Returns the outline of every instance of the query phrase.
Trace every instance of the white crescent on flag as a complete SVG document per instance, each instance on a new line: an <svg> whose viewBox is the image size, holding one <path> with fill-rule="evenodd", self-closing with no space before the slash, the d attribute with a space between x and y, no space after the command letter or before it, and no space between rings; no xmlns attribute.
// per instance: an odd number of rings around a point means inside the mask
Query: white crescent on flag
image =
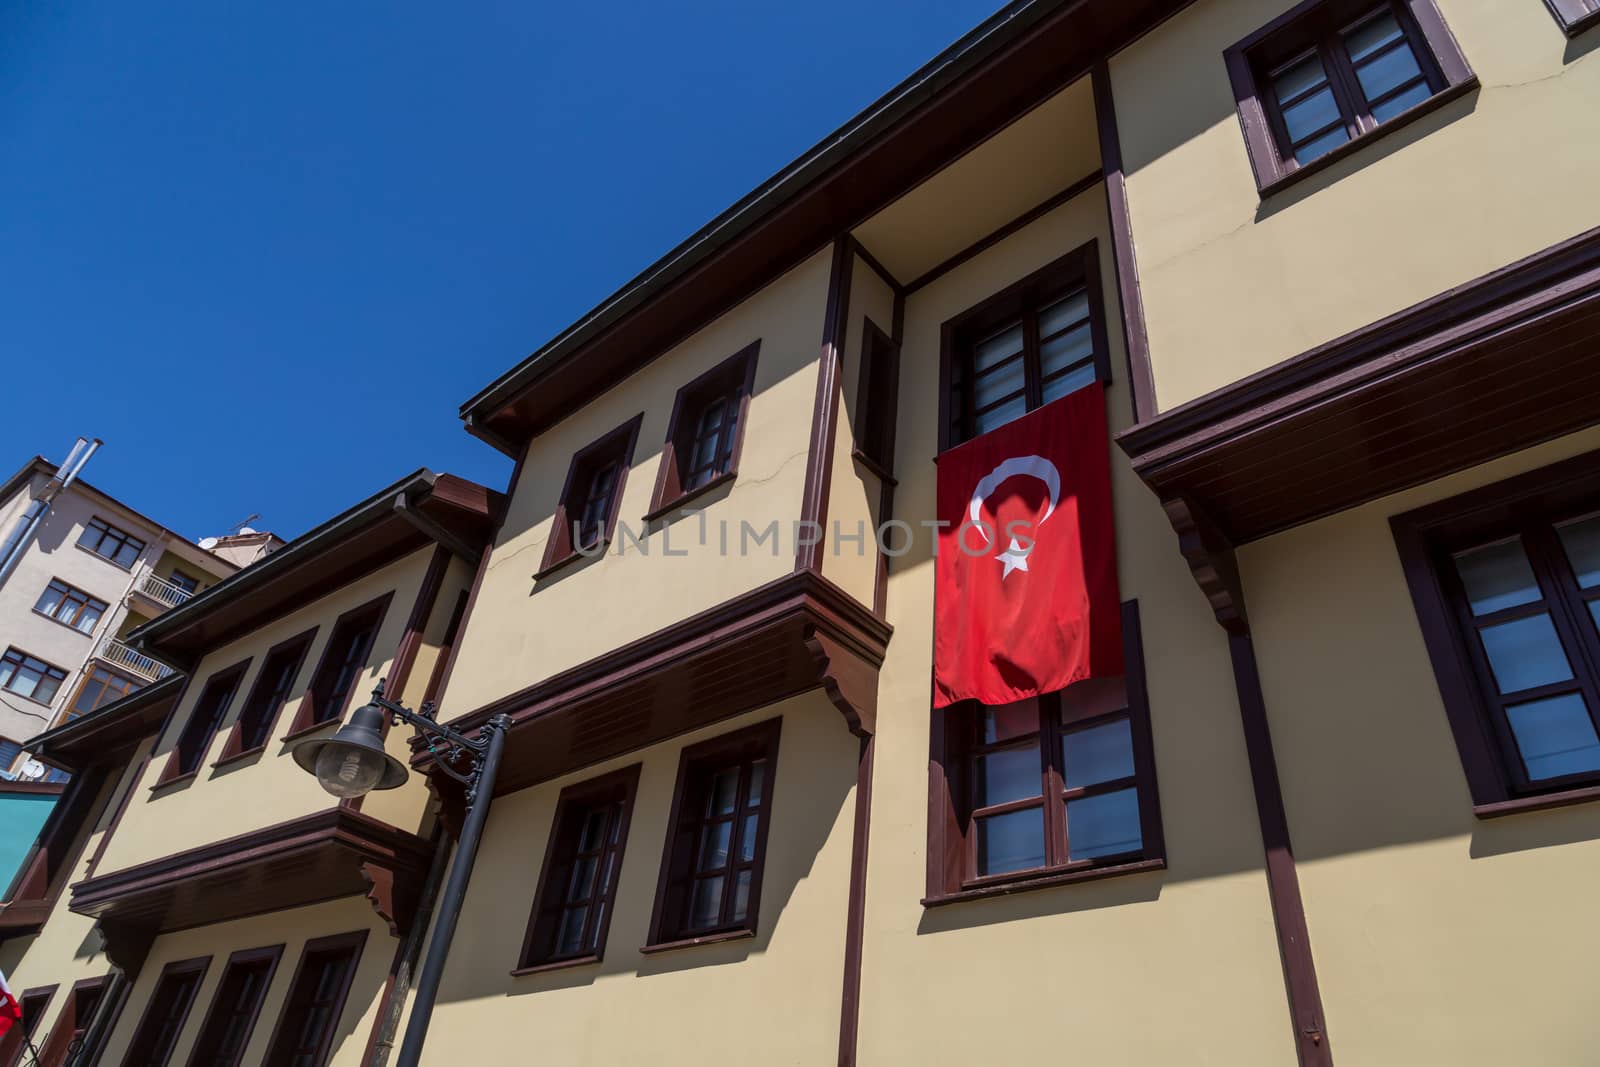
<svg viewBox="0 0 1600 1067"><path fill-rule="evenodd" d="M1045 511L1038 521L1041 526L1051 515L1059 502L1061 486L1059 471L1051 461L1038 455L1007 458L980 480L974 490L969 507L970 522L988 539L980 520L981 509L984 502L1006 479L1016 476L1032 477L1042 482L1048 491L1049 497ZM1002 580L1017 570L1028 571L1027 560L1032 547L1023 548L1014 536L1009 547L995 556L1003 565Z"/></svg>

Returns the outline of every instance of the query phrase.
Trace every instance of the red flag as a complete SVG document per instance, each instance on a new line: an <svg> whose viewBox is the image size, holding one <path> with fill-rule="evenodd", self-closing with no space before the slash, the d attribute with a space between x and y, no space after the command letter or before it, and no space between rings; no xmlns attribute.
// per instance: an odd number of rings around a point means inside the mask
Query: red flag
<svg viewBox="0 0 1600 1067"><path fill-rule="evenodd" d="M1123 668L1104 391L1097 382L940 455L937 476L937 516L941 523L936 563L934 707L969 699L996 706L1061 689L1086 678L1121 675Z"/></svg>
<svg viewBox="0 0 1600 1067"><path fill-rule="evenodd" d="M22 1020L22 1013L20 1005L12 993L7 983L3 972L0 972L0 1035L6 1034L14 1025Z"/></svg>

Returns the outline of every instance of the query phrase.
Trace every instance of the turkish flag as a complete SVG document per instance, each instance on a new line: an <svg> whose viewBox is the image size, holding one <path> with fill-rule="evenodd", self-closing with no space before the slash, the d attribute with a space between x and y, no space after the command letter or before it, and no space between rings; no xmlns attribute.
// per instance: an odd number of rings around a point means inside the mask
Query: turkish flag
<svg viewBox="0 0 1600 1067"><path fill-rule="evenodd" d="M1087 678L1122 675L1123 664L1104 389L1098 381L938 456L937 515L940 522L936 561L934 707L969 699L998 706L1060 689Z"/></svg>
<svg viewBox="0 0 1600 1067"><path fill-rule="evenodd" d="M0 1035L4 1034L16 1024L22 1021L22 1013L20 1005L12 994L3 972L0 972Z"/></svg>

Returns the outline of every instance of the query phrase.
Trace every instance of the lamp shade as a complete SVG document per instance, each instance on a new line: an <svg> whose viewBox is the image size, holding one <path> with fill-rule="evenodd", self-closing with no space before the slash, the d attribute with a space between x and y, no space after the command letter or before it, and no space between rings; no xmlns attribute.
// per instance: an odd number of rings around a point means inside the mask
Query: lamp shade
<svg viewBox="0 0 1600 1067"><path fill-rule="evenodd" d="M368 704L356 710L347 722L330 737L308 739L294 745L292 755L297 764L314 775L328 792L341 798L361 796L374 789L393 789L404 783L409 776L406 767L386 751L383 741L382 728L386 712L376 705Z"/></svg>

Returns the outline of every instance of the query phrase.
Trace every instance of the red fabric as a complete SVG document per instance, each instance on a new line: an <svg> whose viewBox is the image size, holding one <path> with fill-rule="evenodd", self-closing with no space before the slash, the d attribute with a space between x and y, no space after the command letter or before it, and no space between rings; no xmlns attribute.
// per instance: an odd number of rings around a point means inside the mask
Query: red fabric
<svg viewBox="0 0 1600 1067"><path fill-rule="evenodd" d="M1087 678L1121 675L1123 666L1104 390L1097 382L940 455L937 476L937 515L941 523L936 563L935 658L934 707L944 707L967 698L995 706L1058 690ZM1060 479L1054 510L1047 515L1052 474ZM980 495L979 520L988 530L972 523L970 505Z"/></svg>
<svg viewBox="0 0 1600 1067"><path fill-rule="evenodd" d="M22 1019L22 1014L20 1005L11 992L5 978L4 974L0 971L0 1035L3 1035Z"/></svg>

